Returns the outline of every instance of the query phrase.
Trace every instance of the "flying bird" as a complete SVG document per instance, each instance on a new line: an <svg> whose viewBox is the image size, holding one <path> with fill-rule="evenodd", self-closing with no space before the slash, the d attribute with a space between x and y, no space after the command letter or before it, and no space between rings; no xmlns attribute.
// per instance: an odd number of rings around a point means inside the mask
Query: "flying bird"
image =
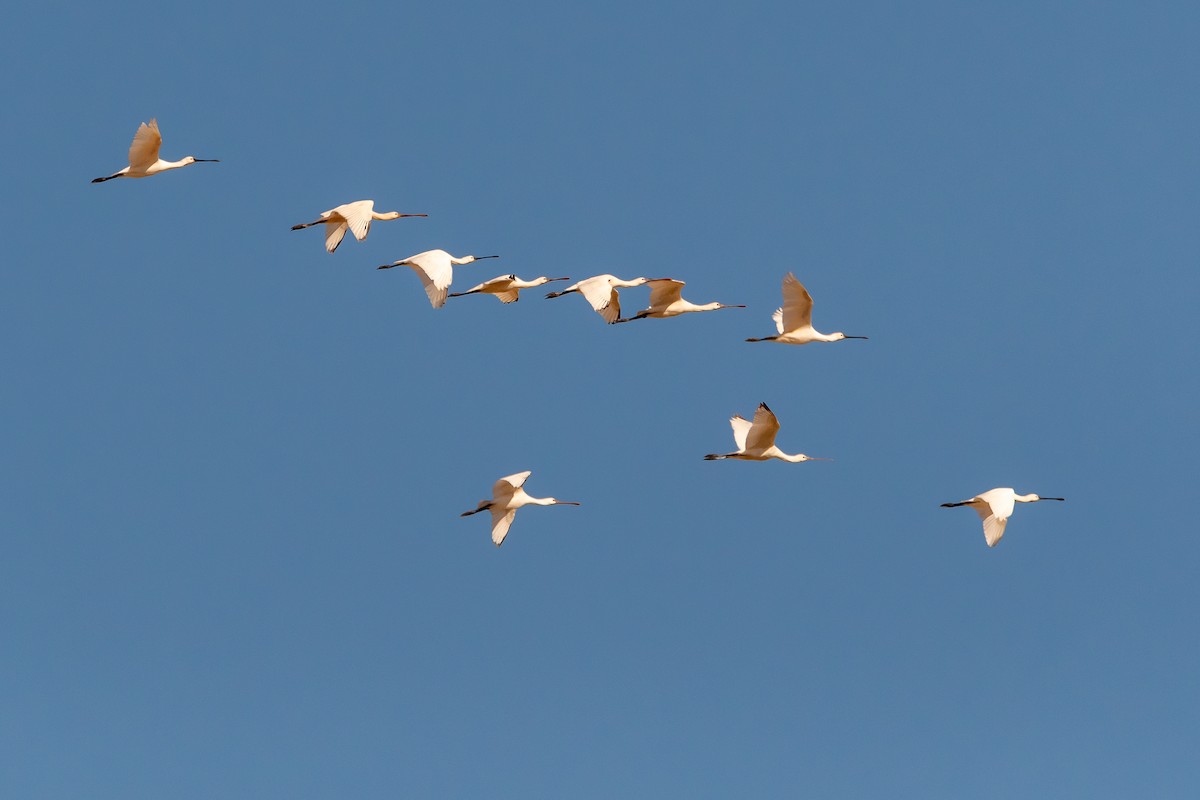
<svg viewBox="0 0 1200 800"><path fill-rule="evenodd" d="M318 219L312 222L292 226L291 230L299 230L321 224L325 225L325 249L332 254L341 243L348 228L359 242L368 236L372 220L390 220L409 217L427 217L427 214L406 214L394 211L381 213L373 211L374 200L362 200L340 205L322 213Z"/></svg>
<svg viewBox="0 0 1200 800"><path fill-rule="evenodd" d="M1018 495L1013 488L994 488L965 501L949 503L943 503L941 507L969 506L981 517L986 542L989 547L994 547L1004 535L1007 521L1013 512L1016 502L1029 503L1045 500L1065 501L1060 497L1042 497L1036 494Z"/></svg>
<svg viewBox="0 0 1200 800"><path fill-rule="evenodd" d="M407 266L413 269L423 283L431 304L435 308L441 308L446 302L448 288L451 286L453 275L452 265L464 265L479 260L500 257L495 255L477 257L470 254L459 259L444 250L434 249L389 264L381 265L376 269L388 269L398 266Z"/></svg>
<svg viewBox="0 0 1200 800"><path fill-rule="evenodd" d="M544 498L536 498L529 495L522 488L532 471L525 471L500 478L494 483L492 500L481 500L477 508L471 511L463 512L460 516L469 516L488 509L491 513L492 521L492 540L498 548L505 539L517 510L526 505L581 505L577 502L561 501L552 497Z"/></svg>
<svg viewBox="0 0 1200 800"><path fill-rule="evenodd" d="M450 293L448 297L459 297L477 293L489 294L496 297L504 304L518 302L520 290L540 286L549 282L570 280L570 277L556 278L550 278L542 276L526 282L513 274L499 276L484 282L466 291L457 293Z"/></svg>
<svg viewBox="0 0 1200 800"><path fill-rule="evenodd" d="M777 327L778 335L759 338L748 338L747 342L773 341L781 343L801 345L816 341L827 342L839 341L843 339L868 339L864 336L848 336L840 332L825 334L819 332L814 329L811 322L813 301L811 296L805 288L790 271L782 280L783 306L775 311L772 317Z"/></svg>
<svg viewBox="0 0 1200 800"><path fill-rule="evenodd" d="M573 293L581 293L592 307L609 325L620 320L620 307L617 289L641 286L649 281L642 276L627 282L610 274L602 274L581 281L561 291L548 293L545 298L550 299Z"/></svg>
<svg viewBox="0 0 1200 800"><path fill-rule="evenodd" d="M650 306L632 317L614 320L617 322L626 322L646 318L665 318L677 316L685 313L709 311L727 308L745 308L745 305L727 305L715 302L698 305L682 299L681 290L686 284L682 281L666 278L661 279L652 279L647 282L651 289Z"/></svg>
<svg viewBox="0 0 1200 800"><path fill-rule="evenodd" d="M116 178L141 178L151 176L168 170L180 168L194 163L207 162L218 162L218 159L199 159L189 155L176 162L165 161L158 157L162 139L156 119L152 119L149 123L141 123L132 141L129 152L129 166L111 175L94 179L92 183L104 182Z"/></svg>
<svg viewBox="0 0 1200 800"><path fill-rule="evenodd" d="M738 451L726 454L709 454L703 457L707 460L734 459L764 461L773 458L793 463L797 463L812 460L830 460L801 454L790 455L780 450L774 443L780 425L775 415L765 403L761 403L756 410L752 423L739 415L731 416L730 421Z"/></svg>

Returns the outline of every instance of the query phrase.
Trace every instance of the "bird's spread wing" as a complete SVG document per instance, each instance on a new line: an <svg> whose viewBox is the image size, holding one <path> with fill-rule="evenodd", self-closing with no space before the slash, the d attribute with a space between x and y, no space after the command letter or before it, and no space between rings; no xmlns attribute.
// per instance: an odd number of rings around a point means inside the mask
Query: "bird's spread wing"
<svg viewBox="0 0 1200 800"><path fill-rule="evenodd" d="M615 322L620 316L619 298L616 289L611 287L607 280L599 280L595 281L585 281L580 285L578 290L595 310L609 323Z"/></svg>
<svg viewBox="0 0 1200 800"><path fill-rule="evenodd" d="M339 207L338 211L345 221L355 238L359 241L364 240L368 234L372 219L373 201L357 201Z"/></svg>
<svg viewBox="0 0 1200 800"><path fill-rule="evenodd" d="M508 532L516 513L516 509L506 511L498 508L491 508L492 524L492 540L498 548L502 544Z"/></svg>
<svg viewBox="0 0 1200 800"><path fill-rule="evenodd" d="M480 284L471 291L484 291L496 297L503 303L507 304L517 301L519 297L519 289L510 288L515 278L513 275L502 275Z"/></svg>
<svg viewBox="0 0 1200 800"><path fill-rule="evenodd" d="M431 304L435 308L440 308L445 304L448 290L451 285L453 276L453 269L448 259L440 259L424 253L409 259L405 262L421 279Z"/></svg>
<svg viewBox="0 0 1200 800"><path fill-rule="evenodd" d="M813 300L807 290L796 278L794 274L789 272L784 278L782 284L783 301L782 318L783 331L793 331L811 325L811 320Z"/></svg>
<svg viewBox="0 0 1200 800"><path fill-rule="evenodd" d="M774 443L776 435L779 429L779 424L773 412L763 402L757 409L747 437L747 444L750 450L759 450L771 447Z"/></svg>
<svg viewBox="0 0 1200 800"><path fill-rule="evenodd" d="M650 307L664 307L681 299L681 290L686 284L682 281L671 279L654 279L646 282L651 288L650 301Z"/></svg>
<svg viewBox="0 0 1200 800"><path fill-rule="evenodd" d="M493 496L495 500L499 500L502 496L506 498L511 496L516 489L521 488L532 473L530 470L499 478L493 486Z"/></svg>
<svg viewBox="0 0 1200 800"><path fill-rule="evenodd" d="M779 308L773 313L772 318L776 326L778 334L786 333L783 322L783 308Z"/></svg>
<svg viewBox="0 0 1200 800"><path fill-rule="evenodd" d="M736 415L730 418L730 422L738 451L745 451L747 435L752 427L752 423L739 415Z"/></svg>
<svg viewBox="0 0 1200 800"><path fill-rule="evenodd" d="M162 140L156 120L152 119L149 123L142 122L132 141L129 152L130 167L136 170L143 170L159 160L159 151Z"/></svg>
<svg viewBox="0 0 1200 800"><path fill-rule="evenodd" d="M1007 521L1007 518L1003 518L993 515L989 515L983 518L983 527L987 544L990 547L994 547L1000 540L1004 534Z"/></svg>
<svg viewBox="0 0 1200 800"><path fill-rule="evenodd" d="M1009 488L990 490L979 495L977 499L986 503L990 509L990 514L1006 520L1012 515L1015 505L1015 491Z"/></svg>
<svg viewBox="0 0 1200 800"><path fill-rule="evenodd" d="M330 253L334 253L342 241L347 230L347 225L339 220L330 220L325 223L325 248Z"/></svg>

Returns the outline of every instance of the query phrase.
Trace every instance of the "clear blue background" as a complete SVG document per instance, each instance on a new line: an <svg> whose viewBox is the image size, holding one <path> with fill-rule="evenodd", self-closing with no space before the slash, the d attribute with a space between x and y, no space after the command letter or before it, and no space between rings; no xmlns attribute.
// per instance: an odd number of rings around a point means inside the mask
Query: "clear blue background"
<svg viewBox="0 0 1200 800"><path fill-rule="evenodd" d="M0 486L0 795L16 798L640 797L1195 797L1200 790L1195 492L1200 76L1193 3L1022 3L622 3L209 5L41 3L13 16L5 49L2 309L4 454ZM534 290L513 307L470 296L433 311L412 272L373 267L434 247L503 258L457 269L458 290L500 273L680 277L691 300L748 304L749 309L608 327L575 296L547 302ZM779 414L781 447L837 460L799 465L701 461L733 447L727 418L764 400ZM786 271L794 270L816 298L816 326L871 339L793 348L742 342L768 333ZM529 491L585 505L521 511L503 549L490 545L486 518L460 519L501 475L530 468ZM363 198L429 219L376 223L368 240L325 254L319 232L287 230L330 206ZM146 180L88 183L121 167L138 122L158 117L166 156L222 159ZM999 485L1069 500L1018 508L1003 543L989 550L971 511L937 507ZM627 312L646 304L640 288L622 294Z"/></svg>

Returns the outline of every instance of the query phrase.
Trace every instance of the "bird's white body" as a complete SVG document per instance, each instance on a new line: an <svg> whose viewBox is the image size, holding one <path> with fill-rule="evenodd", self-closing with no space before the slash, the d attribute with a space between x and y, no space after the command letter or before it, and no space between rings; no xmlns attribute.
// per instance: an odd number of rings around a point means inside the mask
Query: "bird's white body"
<svg viewBox="0 0 1200 800"><path fill-rule="evenodd" d="M538 287L549 282L569 280L569 278L552 278L541 276L529 281L522 280L513 274L494 277L464 292L448 294L451 298L479 293L495 296L501 302L507 304L519 301L519 290Z"/></svg>
<svg viewBox="0 0 1200 800"><path fill-rule="evenodd" d="M426 214L406 214L398 212L374 212L374 200L360 200L338 206L322 213L318 219L312 222L292 226L292 230L298 230L322 224L325 226L325 249L332 254L339 246L348 230L352 233L356 240L361 241L367 237L373 220L383 221L409 217L426 217Z"/></svg>
<svg viewBox="0 0 1200 800"><path fill-rule="evenodd" d="M857 336L848 336L840 332L826 334L816 331L812 325L812 296L790 271L782 280L783 306L775 311L772 317L775 323L778 335L759 338L750 338L745 341L772 341L780 343L801 345L813 342L831 342L849 338L864 339L869 337Z"/></svg>
<svg viewBox="0 0 1200 800"><path fill-rule="evenodd" d="M649 307L626 319L618 319L617 322L625 322L646 318L667 318L689 313L710 311L726 308L744 308L744 305L727 305L715 302L704 304L694 304L680 297L685 282L673 279L664 278L647 280L651 290Z"/></svg>
<svg viewBox="0 0 1200 800"><path fill-rule="evenodd" d="M620 320L620 307L617 289L641 286L648 282L646 278L640 277L627 281L610 274L602 274L583 280L561 291L548 293L545 297L554 298L570 293L580 293L606 322L611 324Z"/></svg>
<svg viewBox="0 0 1200 800"><path fill-rule="evenodd" d="M481 501L476 509L463 513L459 516L468 516L486 510L491 511L492 523L492 540L498 548L503 543L518 509L526 505L581 505L576 502L558 500L552 497L544 498L536 498L529 495L523 490L523 485L530 475L530 470L499 478L494 485L492 500Z"/></svg>
<svg viewBox="0 0 1200 800"><path fill-rule="evenodd" d="M994 547L1004 535L1007 521L1013 512L1017 502L1030 503L1042 500L1054 500L1061 501L1065 498L1049 497L1041 497L1036 494L1019 495L1013 488L994 488L967 500L953 503L943 503L942 507L970 506L981 517L986 542L989 547Z"/></svg>
<svg viewBox="0 0 1200 800"><path fill-rule="evenodd" d="M417 274L423 284L431 305L435 308L442 308L446 301L448 290L452 283L453 275L453 265L462 265L486 258L495 258L499 256L489 256L477 257L469 255L460 258L453 256L445 250L436 249L423 252L387 265L381 265L377 269L388 269L398 266L408 266Z"/></svg>
<svg viewBox="0 0 1200 800"><path fill-rule="evenodd" d="M773 444L780 426L776 417L765 403L761 403L756 410L753 421L747 420L739 415L729 418L738 451L726 454L711 454L704 456L705 460L736 459L758 461L765 461L773 458L793 463L797 463L810 460L829 460L800 454L786 454Z"/></svg>
<svg viewBox="0 0 1200 800"><path fill-rule="evenodd" d="M128 166L111 175L94 179L93 184L117 178L141 178L200 162L216 162L218 159L198 159L193 156L187 156L178 161L167 161L160 158L159 154L162 138L155 118L148 123L141 123L130 146Z"/></svg>

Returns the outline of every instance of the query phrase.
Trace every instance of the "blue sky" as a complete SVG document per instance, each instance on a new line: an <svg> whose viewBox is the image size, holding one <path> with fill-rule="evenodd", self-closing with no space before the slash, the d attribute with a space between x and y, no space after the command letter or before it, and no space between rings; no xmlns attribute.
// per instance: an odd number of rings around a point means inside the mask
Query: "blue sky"
<svg viewBox="0 0 1200 800"><path fill-rule="evenodd" d="M1194 493L1198 374L1194 328L1200 118L1195 9L1187 4L754 4L707 9L684 3L496 4L464 3L289 7L49 4L28 10L4 52L7 240L3 287L5 459L0 467L1 795L28 798L731 796L1193 797L1199 788ZM458 269L458 290L500 273L679 277L690 300L748 304L748 309L609 327L574 296L548 303L534 290L513 307L470 296L433 311L411 272L373 267L434 247L503 257ZM702 454L732 449L727 418L766 401L781 418L780 447L836 459L808 464L702 462ZM816 298L815 325L871 339L800 348L743 343L768 333L785 272L794 271ZM521 511L503 549L491 546L484 517L461 518L501 475L532 469L528 490L584 505ZM383 223L328 256L317 232L287 230L335 204L361 199L430 218ZM138 122L159 119L165 156L222 159L147 180L88 183L121 167ZM999 485L1069 499L1018 508L1003 542L990 550L971 511L937 507ZM629 290L624 308L642 308L647 292Z"/></svg>

